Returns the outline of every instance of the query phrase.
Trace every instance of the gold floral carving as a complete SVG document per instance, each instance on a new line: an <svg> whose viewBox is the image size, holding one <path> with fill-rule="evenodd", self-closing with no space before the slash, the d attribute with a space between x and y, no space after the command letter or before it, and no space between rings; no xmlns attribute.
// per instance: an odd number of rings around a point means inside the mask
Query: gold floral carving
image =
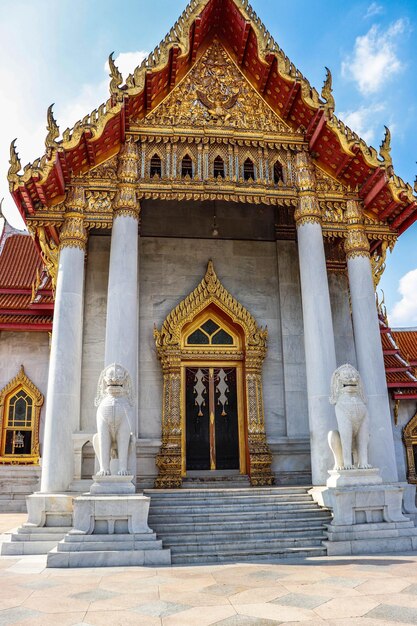
<svg viewBox="0 0 417 626"><path fill-rule="evenodd" d="M210 305L214 305L243 330L244 339L244 353L234 354L235 358L245 358L245 379L247 414L247 441L250 463L250 477L252 485L273 485L274 478L271 469L272 457L266 441L262 392L262 364L266 354L267 330L259 327L253 317L221 284L210 261L204 278L191 294L170 313L159 331L155 328L154 333L158 355L161 361L164 379L162 429L162 445L156 461L159 472L155 487L161 488L180 487L182 483L181 464L182 457L181 408L181 361L187 358L187 350L182 348L182 329ZM199 358L204 358L204 354L199 354Z"/></svg>
<svg viewBox="0 0 417 626"><path fill-rule="evenodd" d="M375 292L377 288L386 266L385 262L387 250L389 246L389 241L382 241L381 244L371 256L371 261L373 277Z"/></svg>
<svg viewBox="0 0 417 626"><path fill-rule="evenodd" d="M85 192L82 186L71 187L66 204L66 211L64 217L64 222L60 232L60 249L69 247L78 248L85 251L88 237L84 222Z"/></svg>
<svg viewBox="0 0 417 626"><path fill-rule="evenodd" d="M298 205L295 211L294 217L298 228L305 223L321 223L321 211L318 199L316 193L316 181L314 168L312 164L310 155L307 152L303 151L296 154L295 162L296 176L296 181L298 189Z"/></svg>
<svg viewBox="0 0 417 626"><path fill-rule="evenodd" d="M30 455L13 455L13 457L5 456L0 456L0 463L19 464L37 464L39 460L39 431L40 411L44 401L43 395L30 379L25 374L24 366L21 365L19 372L0 392L0 440L3 439L3 431L5 427L6 410L9 398L16 392L22 389L31 397L33 403L32 424L32 438Z"/></svg>
<svg viewBox="0 0 417 626"><path fill-rule="evenodd" d="M139 158L137 145L130 137L125 143L119 156L118 176L119 182L115 199L113 205L114 213L114 217L129 216L138 219L140 212L140 204L137 198L137 193L136 186L138 178L138 166Z"/></svg>
<svg viewBox="0 0 417 626"><path fill-rule="evenodd" d="M345 216L347 224L347 230L345 242L345 251L347 259L351 259L357 257L369 257L370 245L364 226L363 213L361 205L358 199L354 198L347 199Z"/></svg>
<svg viewBox="0 0 417 626"><path fill-rule="evenodd" d="M248 129L252 131L293 133L287 125L281 121L244 77L221 45L215 41L176 89L153 111L140 124L155 126L164 125L190 127L194 128L210 126L218 126L224 128Z"/></svg>
<svg viewBox="0 0 417 626"><path fill-rule="evenodd" d="M53 291L55 292L57 279L59 259L59 247L52 240L48 243L44 227L37 227L36 232L42 253L42 259L46 269L51 278Z"/></svg>

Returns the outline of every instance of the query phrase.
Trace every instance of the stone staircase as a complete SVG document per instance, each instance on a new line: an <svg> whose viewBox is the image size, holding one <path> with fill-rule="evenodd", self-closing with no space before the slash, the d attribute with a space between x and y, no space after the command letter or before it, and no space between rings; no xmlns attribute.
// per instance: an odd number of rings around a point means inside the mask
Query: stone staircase
<svg viewBox="0 0 417 626"><path fill-rule="evenodd" d="M323 545L325 525L331 521L331 515L329 511L318 506L308 493L308 487L293 487L205 489L155 490L146 490L145 495L151 496L149 525L163 542L164 548L171 548L172 564L216 563L229 561L265 561L271 559L293 557L326 556L326 549Z"/></svg>

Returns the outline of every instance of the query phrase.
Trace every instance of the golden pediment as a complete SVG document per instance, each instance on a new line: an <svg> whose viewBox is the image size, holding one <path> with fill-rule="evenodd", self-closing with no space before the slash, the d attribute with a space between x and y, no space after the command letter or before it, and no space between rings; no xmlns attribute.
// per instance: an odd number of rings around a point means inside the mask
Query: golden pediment
<svg viewBox="0 0 417 626"><path fill-rule="evenodd" d="M149 126L165 126L200 128L211 126L227 129L234 129L287 134L294 134L294 131L277 116L240 72L221 44L215 40L178 86L164 101L140 123Z"/></svg>

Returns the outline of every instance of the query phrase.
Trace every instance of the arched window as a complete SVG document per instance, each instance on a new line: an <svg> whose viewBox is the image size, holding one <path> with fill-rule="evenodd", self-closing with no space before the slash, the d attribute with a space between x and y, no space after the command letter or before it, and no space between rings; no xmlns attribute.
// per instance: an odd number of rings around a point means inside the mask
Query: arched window
<svg viewBox="0 0 417 626"><path fill-rule="evenodd" d="M1 463L24 464L37 463L39 459L39 424L40 410L44 400L43 395L27 377L22 365L18 374L0 393L0 425L1 429L0 458Z"/></svg>
<svg viewBox="0 0 417 626"><path fill-rule="evenodd" d="M214 161L214 178L220 177L225 178L225 170L224 163L223 159L219 156L217 156Z"/></svg>
<svg viewBox="0 0 417 626"><path fill-rule="evenodd" d="M233 337L223 328L222 328L210 318L201 325L201 326L192 332L187 338L187 345L233 345L234 343Z"/></svg>
<svg viewBox="0 0 417 626"><path fill-rule="evenodd" d="M254 165L251 159L249 158L248 157L244 163L243 170L244 180L251 180L249 179L255 180L255 174Z"/></svg>
<svg viewBox="0 0 417 626"><path fill-rule="evenodd" d="M277 184L281 181L283 181L283 168L280 162L276 161L273 166L273 179L275 184Z"/></svg>
<svg viewBox="0 0 417 626"><path fill-rule="evenodd" d="M188 176L191 178L193 177L192 162L192 161L191 157L187 154L182 158L181 171L182 177Z"/></svg>
<svg viewBox="0 0 417 626"><path fill-rule="evenodd" d="M151 159L150 164L150 175L151 177L156 176L161 177L162 175L162 166L161 159L158 154L154 154Z"/></svg>

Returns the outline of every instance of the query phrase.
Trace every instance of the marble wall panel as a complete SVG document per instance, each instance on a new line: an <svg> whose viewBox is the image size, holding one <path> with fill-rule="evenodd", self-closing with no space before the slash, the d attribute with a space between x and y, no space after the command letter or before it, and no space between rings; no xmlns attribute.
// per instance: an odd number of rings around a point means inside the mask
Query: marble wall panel
<svg viewBox="0 0 417 626"><path fill-rule="evenodd" d="M328 272L329 288L332 312L332 317L335 341L335 345L337 364L339 366L345 363L350 363L357 368L357 365L352 320L350 310L348 280L346 275L338 272Z"/></svg>
<svg viewBox="0 0 417 626"><path fill-rule="evenodd" d="M308 420L307 391L302 307L297 245L295 241L276 241L279 291L283 363L285 398L286 430L287 437L297 437L308 436L309 431Z"/></svg>
<svg viewBox="0 0 417 626"><path fill-rule="evenodd" d="M162 378L153 339L154 323L159 328L170 311L198 285L205 273L209 259L213 260L216 271L225 288L249 310L261 326L267 325L269 333L268 351L263 370L265 415L267 434L271 437L285 435L282 359L282 350L280 332L278 285L275 244L270 242L218 240L201 240L197 242L187 239L142 237L140 241L140 319L139 410L139 431L142 438L159 438L161 433L162 391Z"/></svg>
<svg viewBox="0 0 417 626"><path fill-rule="evenodd" d="M85 284L82 368L81 403L81 430L88 432L96 432L96 422L94 400L96 395L98 379L104 365L105 334L108 276L110 248L110 235L90 235L88 245Z"/></svg>

